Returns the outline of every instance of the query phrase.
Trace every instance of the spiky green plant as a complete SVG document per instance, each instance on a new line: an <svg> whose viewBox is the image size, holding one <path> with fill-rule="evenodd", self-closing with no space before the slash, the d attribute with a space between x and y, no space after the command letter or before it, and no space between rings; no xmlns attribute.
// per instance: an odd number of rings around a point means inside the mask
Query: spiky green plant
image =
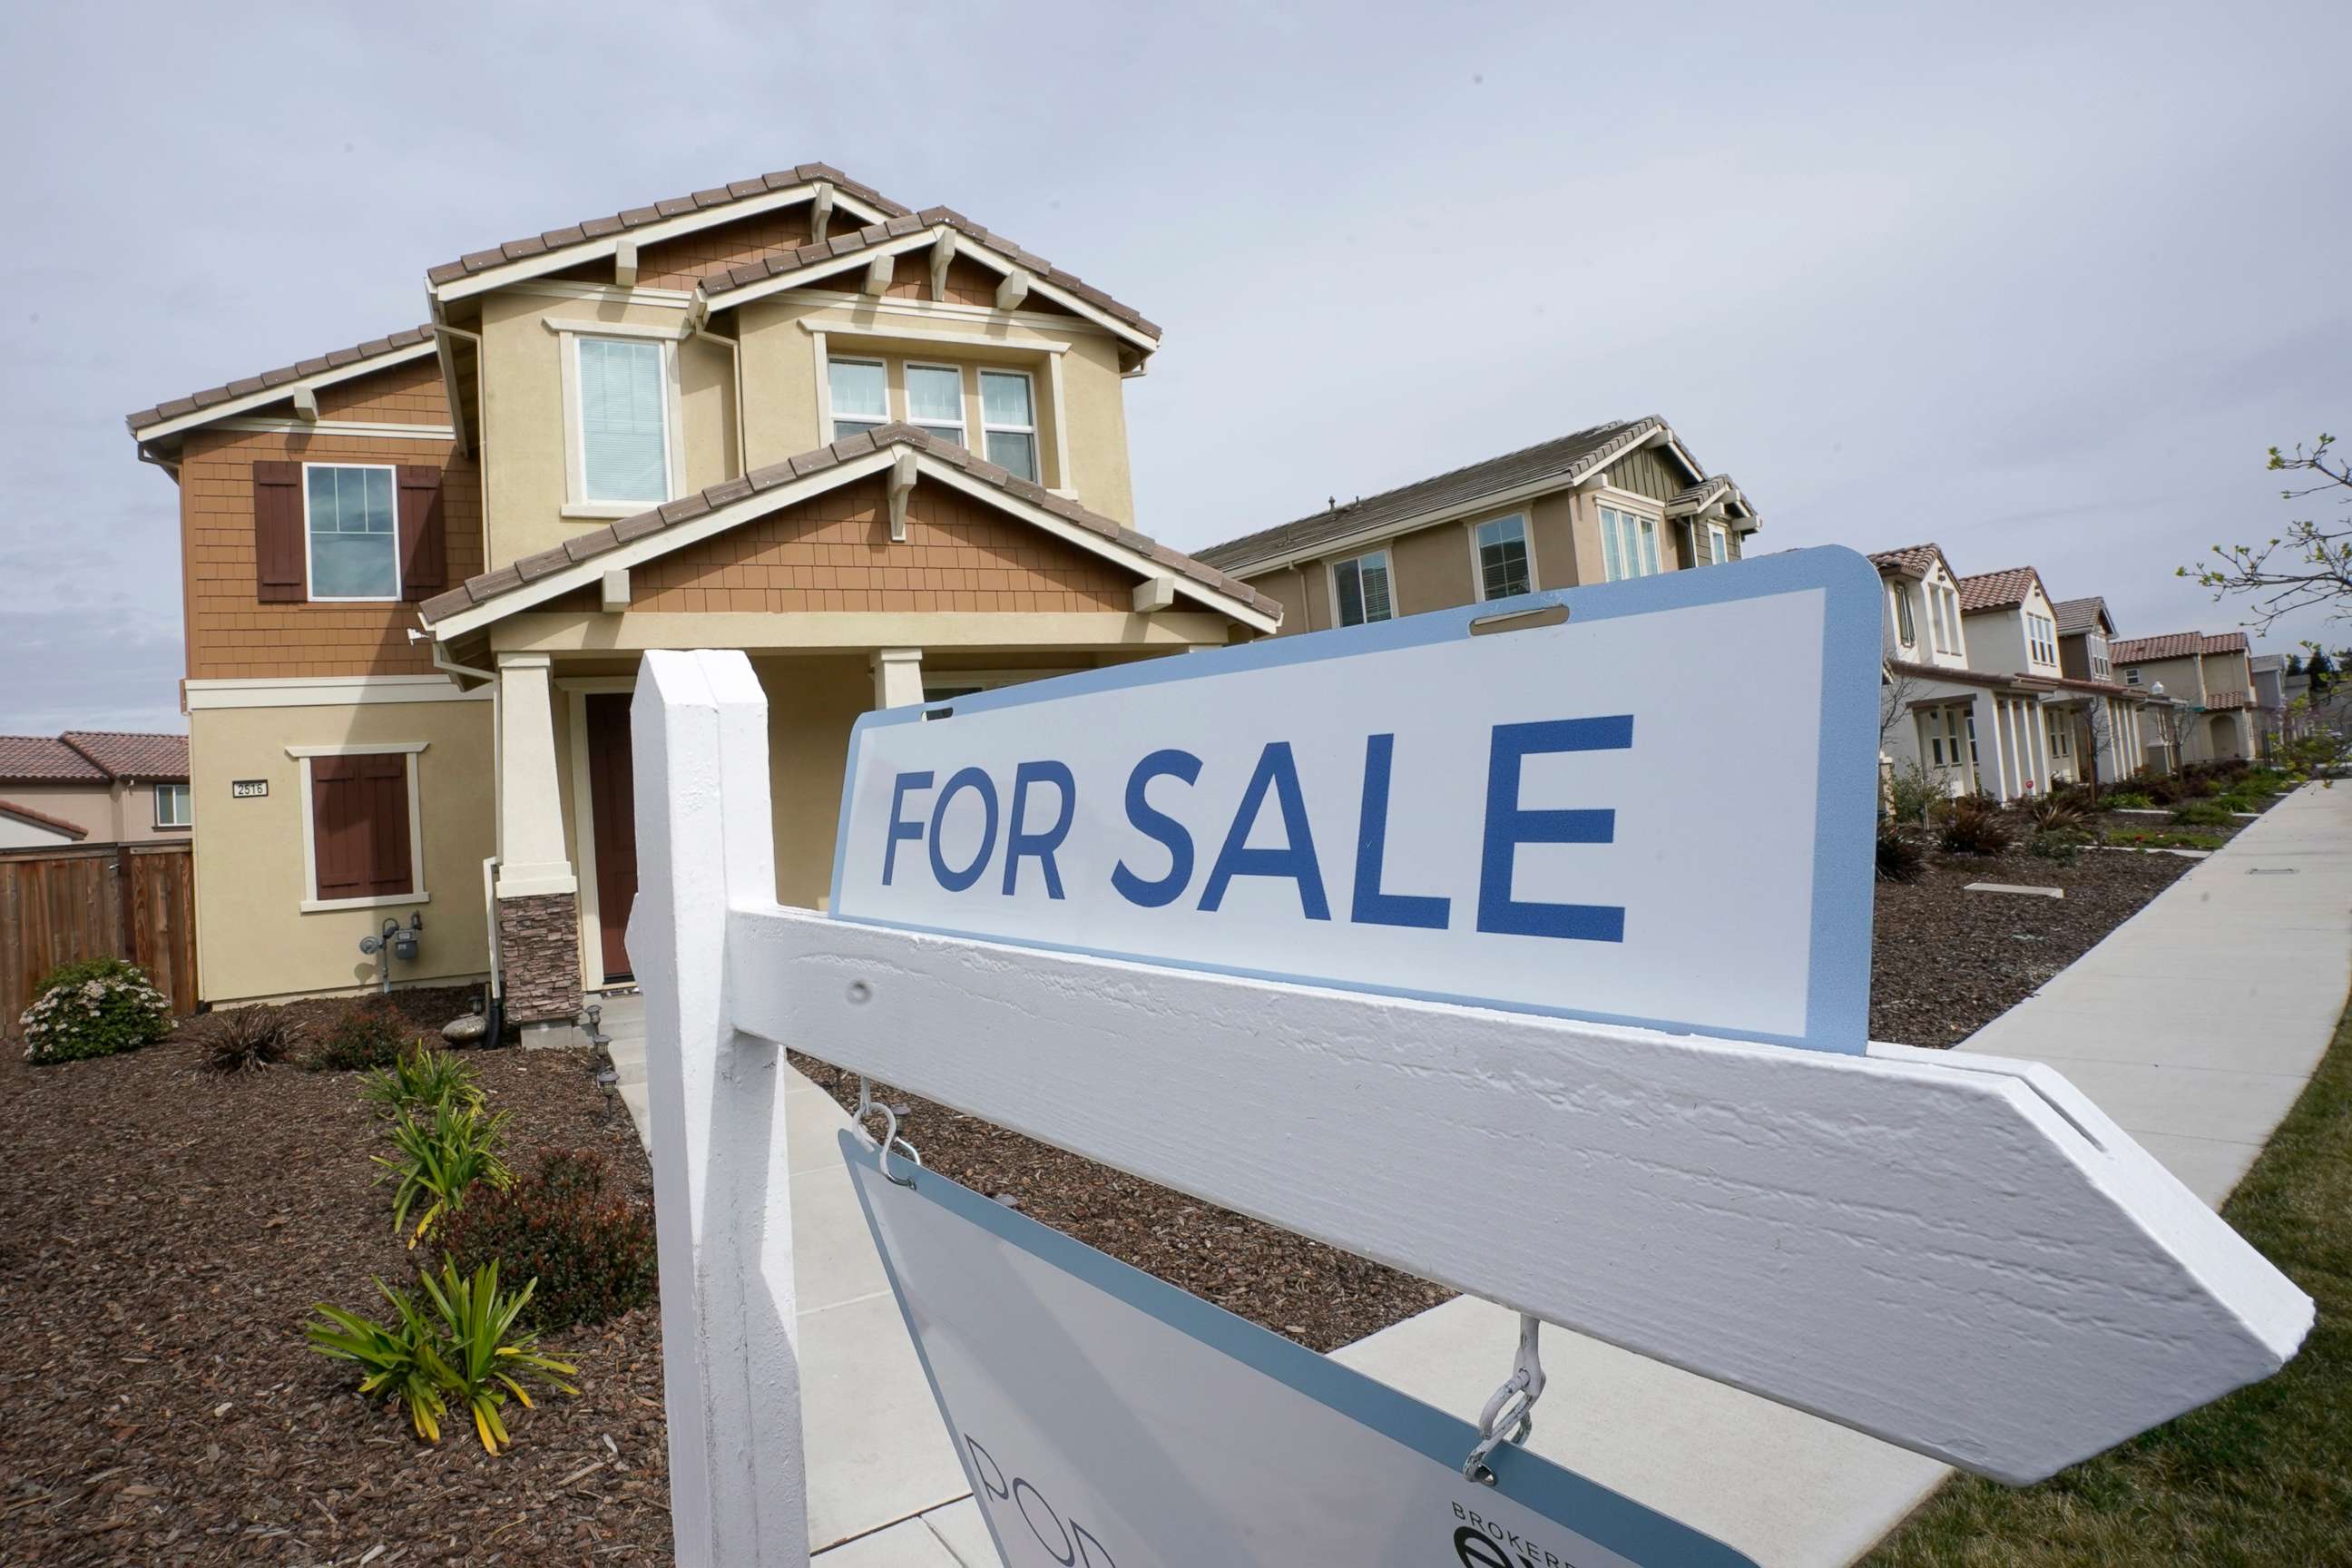
<svg viewBox="0 0 2352 1568"><path fill-rule="evenodd" d="M449 1052L421 1048L402 1056L390 1065L367 1073L362 1097L389 1119L404 1109L425 1110L447 1099L479 1109L485 1096L477 1082L473 1066Z"/></svg>
<svg viewBox="0 0 2352 1568"><path fill-rule="evenodd" d="M423 1212L407 1241L412 1249L445 1214L463 1208L468 1190L478 1181L501 1188L510 1184L513 1175L498 1153L509 1112L488 1114L473 1104L444 1098L421 1115L419 1108L403 1107L395 1111L389 1131L397 1155L373 1157L386 1172L378 1181L394 1181L394 1227L396 1234L407 1228L410 1215L423 1205Z"/></svg>
<svg viewBox="0 0 2352 1568"><path fill-rule="evenodd" d="M444 1391L454 1379L451 1369L434 1343L433 1326L411 1298L393 1291L378 1279L375 1286L395 1310L389 1325L321 1302L314 1309L326 1321L309 1324L305 1332L312 1349L331 1358L352 1362L362 1369L361 1394L387 1397L402 1405L419 1437L437 1443L446 1405Z"/></svg>

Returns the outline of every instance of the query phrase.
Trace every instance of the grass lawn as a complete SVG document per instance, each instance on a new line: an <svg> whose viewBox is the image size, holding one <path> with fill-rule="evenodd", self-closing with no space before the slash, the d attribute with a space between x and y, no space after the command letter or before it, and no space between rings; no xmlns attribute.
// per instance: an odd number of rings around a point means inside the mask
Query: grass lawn
<svg viewBox="0 0 2352 1568"><path fill-rule="evenodd" d="M1976 1477L1956 1477L1865 1561L1874 1568L1961 1564L2023 1568L2156 1563L2196 1566L2352 1564L2352 1012L2347 1013L2315 1076L2222 1212L2232 1226L2317 1301L2316 1324L2300 1353L2277 1376L2197 1411L2032 1488L2013 1490Z"/></svg>

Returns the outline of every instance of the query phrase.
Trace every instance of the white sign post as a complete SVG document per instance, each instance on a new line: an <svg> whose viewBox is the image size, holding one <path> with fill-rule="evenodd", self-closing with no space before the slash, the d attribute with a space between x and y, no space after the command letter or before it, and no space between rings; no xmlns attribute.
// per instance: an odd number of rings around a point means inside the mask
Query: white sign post
<svg viewBox="0 0 2352 1568"><path fill-rule="evenodd" d="M2277 1369L2310 1327L2312 1303L2059 1076L2038 1065L1864 1044L1878 581L1859 556L1821 550L1509 603L1518 620L1482 630L1496 605L1202 654L861 721L846 783L832 917L773 902L764 700L740 653L650 654L635 706L641 881L628 942L646 992L676 1528L681 1563L798 1562L799 1448L779 1043L1181 1191L2011 1483L2035 1479Z"/></svg>

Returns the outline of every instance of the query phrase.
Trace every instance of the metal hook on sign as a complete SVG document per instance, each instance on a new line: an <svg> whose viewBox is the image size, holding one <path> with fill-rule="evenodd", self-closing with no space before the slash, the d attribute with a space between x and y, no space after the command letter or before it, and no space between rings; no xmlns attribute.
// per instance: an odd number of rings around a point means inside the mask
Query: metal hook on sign
<svg viewBox="0 0 2352 1568"><path fill-rule="evenodd" d="M877 1141L881 1174L894 1184L911 1188L916 1184L912 1175L902 1177L891 1173L890 1156L894 1146L904 1152L915 1168L921 1169L922 1163L919 1150L898 1134L899 1117L908 1108L892 1106L874 1100L867 1081L862 1075L859 1079L859 1100L852 1116L861 1129L871 1115L879 1114L886 1120L883 1133Z"/></svg>
<svg viewBox="0 0 2352 1568"><path fill-rule="evenodd" d="M1486 1461L1501 1443L1524 1444L1532 1430L1532 1411L1547 1383L1539 1358L1539 1319L1522 1313L1513 1372L1484 1405L1477 1425L1479 1439L1463 1464L1464 1479L1485 1485L1495 1486L1496 1478Z"/></svg>

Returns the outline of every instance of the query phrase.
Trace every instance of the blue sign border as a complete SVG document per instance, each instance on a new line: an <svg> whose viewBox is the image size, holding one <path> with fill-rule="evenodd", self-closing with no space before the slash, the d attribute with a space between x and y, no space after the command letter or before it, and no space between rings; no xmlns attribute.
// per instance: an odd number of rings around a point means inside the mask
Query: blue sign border
<svg viewBox="0 0 2352 1568"><path fill-rule="evenodd" d="M1475 1427L929 1171L915 1171L912 1194L1097 1290L1446 1468L1457 1471L1478 1438ZM1514 1445L1503 1444L1489 1458L1496 1493L1635 1562L1685 1568L1758 1568L1753 1560L1710 1536ZM853 1177L852 1183L924 1374L976 1500L982 1489L937 1378L890 1251L883 1245L866 1184ZM887 1178L872 1142L851 1129L836 1134L845 1163ZM981 1509L1001 1559L1010 1561L988 1509Z"/></svg>
<svg viewBox="0 0 2352 1568"><path fill-rule="evenodd" d="M859 923L1330 989L1350 990L1853 1054L1866 1050L1878 789L1878 689L1884 656L1879 574L1863 555L1843 546L1822 546L1603 584L1538 593L1362 626L1143 660L929 703L868 711L853 727L840 807L830 900L835 917ZM1809 972L1804 1032L1797 1036L1566 1007L1539 1007L1473 996L1191 961L840 913L851 804L862 742L871 730L921 721L935 710L989 711L1092 693L1433 645L1471 636L1471 624L1563 605L1571 626L1811 591L1823 594L1824 626ZM1738 680L1738 668L1727 665L1723 679Z"/></svg>

